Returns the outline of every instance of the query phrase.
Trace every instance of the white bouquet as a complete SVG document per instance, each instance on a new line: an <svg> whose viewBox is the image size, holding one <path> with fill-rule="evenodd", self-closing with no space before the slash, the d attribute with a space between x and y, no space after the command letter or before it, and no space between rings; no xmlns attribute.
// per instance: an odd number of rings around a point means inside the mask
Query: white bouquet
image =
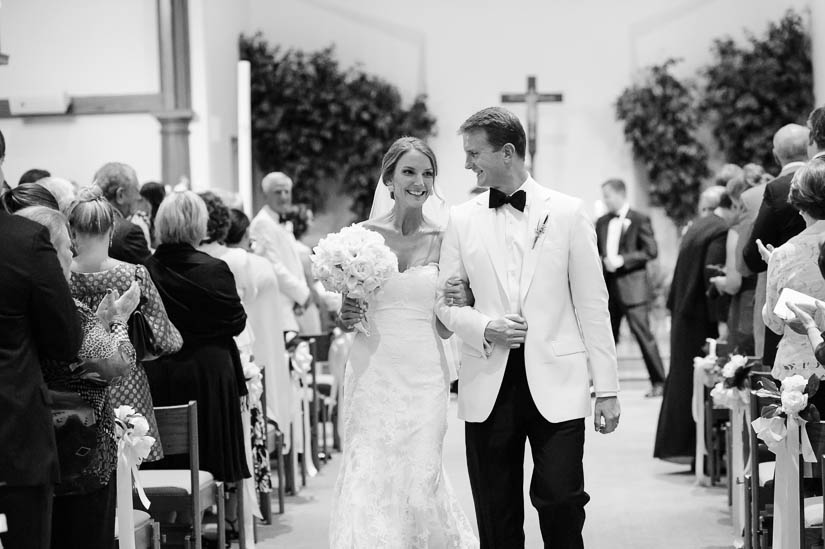
<svg viewBox="0 0 825 549"><path fill-rule="evenodd" d="M312 275L319 280L328 291L335 292L362 301L368 301L386 282L394 274L398 272L397 256L391 251L380 234L358 225L343 228L340 232L328 235L313 249L312 264ZM367 327L361 323L355 326L364 334L369 335Z"/></svg>

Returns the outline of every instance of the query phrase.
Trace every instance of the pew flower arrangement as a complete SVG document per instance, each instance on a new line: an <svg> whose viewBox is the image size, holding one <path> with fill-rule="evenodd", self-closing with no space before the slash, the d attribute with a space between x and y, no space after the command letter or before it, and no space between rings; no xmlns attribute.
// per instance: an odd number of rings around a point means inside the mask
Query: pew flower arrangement
<svg viewBox="0 0 825 549"><path fill-rule="evenodd" d="M703 377L703 382L706 387L713 387L721 378L721 373L722 369L719 364L720 358L713 355L708 355L703 357L694 357L693 365L695 370L700 371Z"/></svg>
<svg viewBox="0 0 825 549"><path fill-rule="evenodd" d="M738 405L743 405L748 403L749 393L746 383L751 368L746 357L741 355L731 355L729 359L720 370L718 375L722 379L716 383L710 393L711 397L716 405L732 409Z"/></svg>
<svg viewBox="0 0 825 549"><path fill-rule="evenodd" d="M810 421L817 423L820 419L819 411L808 401L818 390L820 383L819 378L814 374L807 380L801 375L789 376L782 381L780 390L772 380L760 380L760 387L752 391L754 395L779 402L763 407L760 417L751 423L758 436L776 456L774 507L773 547L791 547L798 546L800 538L799 486L800 478L800 453L806 462L813 463L817 460L804 424Z"/></svg>
<svg viewBox="0 0 825 549"><path fill-rule="evenodd" d="M134 410L131 406L123 405L114 409L115 421L115 438L118 450L117 479L117 515L120 532L125 533L119 537L120 548L125 549L134 549L135 545L132 494L133 483L140 499L145 508L149 509L150 503L139 481L138 467L148 455L155 441L154 437L148 435L149 425L145 417Z"/></svg>

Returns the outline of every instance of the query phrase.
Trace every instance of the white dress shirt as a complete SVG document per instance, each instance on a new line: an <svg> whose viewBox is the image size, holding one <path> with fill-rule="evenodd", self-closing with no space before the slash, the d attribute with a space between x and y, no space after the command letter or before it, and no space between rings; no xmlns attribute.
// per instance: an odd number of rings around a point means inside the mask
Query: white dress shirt
<svg viewBox="0 0 825 549"><path fill-rule="evenodd" d="M510 204L501 205L496 211L497 232L504 235L507 254L507 290L510 302L509 314L521 314L520 297L521 293L520 286L524 256L528 240L528 225L530 202L530 196L527 194L524 212L520 212ZM517 190L525 191L526 181Z"/></svg>
<svg viewBox="0 0 825 549"><path fill-rule="evenodd" d="M606 253L607 257L613 260L617 260L619 256L619 246L627 215L630 209L629 204L626 204L615 213L619 216L611 219L608 224L606 242Z"/></svg>

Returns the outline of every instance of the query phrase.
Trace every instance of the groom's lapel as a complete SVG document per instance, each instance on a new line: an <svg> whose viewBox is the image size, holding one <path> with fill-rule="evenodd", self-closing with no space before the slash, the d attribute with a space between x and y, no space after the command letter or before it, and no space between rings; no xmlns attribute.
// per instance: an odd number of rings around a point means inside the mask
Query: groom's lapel
<svg viewBox="0 0 825 549"><path fill-rule="evenodd" d="M504 237L498 230L498 222L495 209L487 207L488 199L488 193L484 193L476 200L480 211L477 216L477 223L482 245L489 256L500 285L506 293L507 289L506 280L506 260L507 256L505 252Z"/></svg>
<svg viewBox="0 0 825 549"><path fill-rule="evenodd" d="M550 191L533 180L528 191L534 196L528 197L529 203L528 226L528 235L522 269L522 277L520 283L520 302L523 302L528 292L534 276L542 247L542 243L550 226ZM539 230L543 224L543 230Z"/></svg>

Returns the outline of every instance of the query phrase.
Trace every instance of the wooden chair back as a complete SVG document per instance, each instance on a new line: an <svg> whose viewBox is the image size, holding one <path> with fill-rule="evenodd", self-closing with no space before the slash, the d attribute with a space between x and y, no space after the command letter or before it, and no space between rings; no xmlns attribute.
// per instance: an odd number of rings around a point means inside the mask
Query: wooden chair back
<svg viewBox="0 0 825 549"><path fill-rule="evenodd" d="M162 407L155 407L154 411L160 437L165 455L188 455L191 489L191 509L199 524L200 494L199 453L197 407L197 401L191 400L188 404Z"/></svg>
<svg viewBox="0 0 825 549"><path fill-rule="evenodd" d="M761 484L759 476L759 448L767 448L758 438L754 429L749 428L749 445L751 456L751 480L750 497L751 507L750 511L751 539L752 549L760 549L762 540L761 523L760 516L766 505L760 500ZM750 404L750 418L755 419L760 417L762 408L773 402L751 393ZM763 379L773 380L769 373L752 371L749 375L750 387L755 390L760 387L759 381Z"/></svg>

